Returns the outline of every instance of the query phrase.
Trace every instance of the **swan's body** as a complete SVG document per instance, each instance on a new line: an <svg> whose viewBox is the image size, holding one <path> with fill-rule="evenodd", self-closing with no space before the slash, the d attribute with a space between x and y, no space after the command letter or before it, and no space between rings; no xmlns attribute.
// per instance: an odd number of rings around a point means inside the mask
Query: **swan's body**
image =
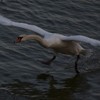
<svg viewBox="0 0 100 100"><path fill-rule="evenodd" d="M80 44L79 42L84 42L90 44L94 46L100 46L100 41L95 39L90 38L85 36L80 35L72 36L66 36L54 33L51 33L44 30L39 27L35 26L36 25L31 25L24 23L15 22L9 19L2 16L0 16L0 22L2 25L13 26L19 27L21 28L28 29L34 31L34 34L32 35L21 35L17 38L16 42L20 42L32 39L36 41L41 45L46 48L50 48L53 49L56 54L59 53L70 55L76 55L77 57L76 61L75 62L75 69L78 74L79 72L77 68L77 63L79 59L79 57L81 54L85 54L86 51L85 50ZM52 59L47 62L46 63L46 64L50 64L56 57L55 54Z"/></svg>
<svg viewBox="0 0 100 100"><path fill-rule="evenodd" d="M39 44L46 48L48 48L53 49L55 53L60 53L70 55L78 55L82 53L82 51L86 50L77 42L75 41L70 40L72 41L64 41L60 39L65 36L57 34L53 34L49 37L44 37L44 38L38 35L22 35L18 36L23 38L19 41L17 41L15 42L20 42L28 40L31 40L29 39L37 41Z"/></svg>

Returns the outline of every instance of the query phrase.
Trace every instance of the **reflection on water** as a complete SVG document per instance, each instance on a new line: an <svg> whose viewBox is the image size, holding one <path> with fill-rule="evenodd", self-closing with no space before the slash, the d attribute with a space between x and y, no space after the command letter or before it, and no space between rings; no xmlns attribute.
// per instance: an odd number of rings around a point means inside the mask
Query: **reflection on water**
<svg viewBox="0 0 100 100"><path fill-rule="evenodd" d="M84 76L80 75L77 75L72 78L67 78L69 79L62 80L62 83L57 82L57 81L54 77L49 74L46 74L42 73L41 75L40 73L37 77L37 81L43 80L41 81L47 81L48 86L48 90L43 91L39 90L36 87L35 89L36 85L36 84L33 83L33 84L26 82L22 82L18 80L13 81L11 84L6 84L1 86L7 89L11 92L18 95L25 96L33 98L42 97L43 98L49 98L49 100L72 100L76 98L76 94L82 91L83 92L87 91L87 89L89 89L86 79L85 80Z"/></svg>
<svg viewBox="0 0 100 100"><path fill-rule="evenodd" d="M76 75L75 77L64 80L64 86L68 88L73 92L78 92L82 90L82 91L85 90L86 92L87 86L88 86L87 81L84 76L80 75Z"/></svg>
<svg viewBox="0 0 100 100"><path fill-rule="evenodd" d="M75 93L85 90L86 92L86 87L88 87L88 84L87 84L85 79L83 79L85 78L79 75L77 75L72 78L67 79L63 80L63 83L61 84L62 86L60 89L58 86L58 89L56 85L58 84L54 84L54 82L53 83L51 79L49 83L49 88L47 94L48 98L55 98L55 100L62 100L60 99L65 100L71 100L75 99L75 95L73 94L77 94ZM54 79L52 80L54 81Z"/></svg>

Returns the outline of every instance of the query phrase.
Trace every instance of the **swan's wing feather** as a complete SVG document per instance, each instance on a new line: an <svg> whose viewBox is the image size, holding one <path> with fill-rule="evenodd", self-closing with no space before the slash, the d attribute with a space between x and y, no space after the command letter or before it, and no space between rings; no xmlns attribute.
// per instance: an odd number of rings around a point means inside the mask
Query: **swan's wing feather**
<svg viewBox="0 0 100 100"><path fill-rule="evenodd" d="M0 24L8 26L13 26L22 28L30 30L36 33L37 34L44 36L52 34L53 33L48 32L37 26L28 24L26 23L15 22L7 18L0 15Z"/></svg>
<svg viewBox="0 0 100 100"><path fill-rule="evenodd" d="M95 39L90 38L85 36L79 35L75 35L77 36L66 36L61 39L61 40L66 42L67 41L71 41L84 42L90 44L94 46L100 46L100 41Z"/></svg>
<svg viewBox="0 0 100 100"><path fill-rule="evenodd" d="M26 23L22 23L14 22L13 21L12 26L14 26L26 29L33 31L35 34L38 34L43 36L51 34L51 33L46 31L39 27L34 25L30 25Z"/></svg>

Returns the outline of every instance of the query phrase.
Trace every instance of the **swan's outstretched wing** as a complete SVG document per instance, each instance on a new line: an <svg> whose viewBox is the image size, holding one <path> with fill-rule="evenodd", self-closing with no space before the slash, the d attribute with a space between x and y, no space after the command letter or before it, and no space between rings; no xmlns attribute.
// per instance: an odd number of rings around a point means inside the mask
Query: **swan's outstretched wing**
<svg viewBox="0 0 100 100"><path fill-rule="evenodd" d="M64 42L69 41L73 41L84 42L90 44L94 46L100 46L100 41L95 39L90 38L85 36L79 35L75 35L77 36L66 36L62 38L62 41L66 41Z"/></svg>
<svg viewBox="0 0 100 100"><path fill-rule="evenodd" d="M26 23L15 22L7 18L0 15L0 24L8 26L13 26L22 28L26 29L31 30L37 34L44 36L52 34L52 33L46 31L37 26L33 25L30 25Z"/></svg>

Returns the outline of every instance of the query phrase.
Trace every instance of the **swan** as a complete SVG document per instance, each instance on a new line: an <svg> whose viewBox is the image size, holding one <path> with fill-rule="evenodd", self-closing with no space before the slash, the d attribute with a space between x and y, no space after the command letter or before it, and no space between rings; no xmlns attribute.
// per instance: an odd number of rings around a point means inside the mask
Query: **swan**
<svg viewBox="0 0 100 100"><path fill-rule="evenodd" d="M54 34L52 33L50 34L46 34L42 36L34 34L28 35L19 35L16 40L15 42L17 43L29 40L33 40L37 41L40 45L46 48L48 48L53 49L54 53L53 57L49 60L45 62L43 62L41 63L47 64L49 65L56 57L57 54L60 53L68 55L76 55L75 68L76 73L79 73L77 66L78 66L78 61L80 57L80 55L86 55L88 53L87 50L80 45L80 42L83 42L88 43L94 46L100 46L100 41L95 39L90 38L85 36L80 35L72 36L66 36L55 33Z"/></svg>
<svg viewBox="0 0 100 100"><path fill-rule="evenodd" d="M60 53L68 55L73 55L71 56L75 55L76 56L75 65L74 67L77 74L79 73L78 66L78 62L80 58L80 55L85 55L87 54L87 50L81 46L80 42L88 43L89 44L93 46L100 46L100 41L86 36L80 35L69 36L63 35L57 33L53 33L46 31L43 29L37 26L28 24L26 23L22 23L13 21L7 18L0 15L0 24L9 26L13 26L22 28L30 30L34 31L33 32L33 34L28 34L30 35L25 34L19 35L16 40L15 42L18 43L29 40L34 40L36 41L42 46L49 49L49 48L53 50L54 52L54 53L53 57L49 60L45 62L41 62L49 65L56 57L58 53Z"/></svg>

